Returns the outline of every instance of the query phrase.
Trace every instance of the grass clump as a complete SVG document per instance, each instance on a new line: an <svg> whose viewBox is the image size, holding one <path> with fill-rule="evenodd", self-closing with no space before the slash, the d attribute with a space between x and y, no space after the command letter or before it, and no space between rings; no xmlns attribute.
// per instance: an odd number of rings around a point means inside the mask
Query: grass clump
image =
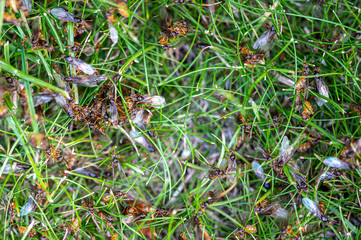
<svg viewBox="0 0 361 240"><path fill-rule="evenodd" d="M349 1L283 1L170 1L130 0L126 2L101 0L79 1L60 1L9 0L0 2L1 49L0 54L0 158L2 239L252 239L359 239L361 234L360 169L361 139L360 121L361 107L359 70L360 34L360 3Z"/></svg>

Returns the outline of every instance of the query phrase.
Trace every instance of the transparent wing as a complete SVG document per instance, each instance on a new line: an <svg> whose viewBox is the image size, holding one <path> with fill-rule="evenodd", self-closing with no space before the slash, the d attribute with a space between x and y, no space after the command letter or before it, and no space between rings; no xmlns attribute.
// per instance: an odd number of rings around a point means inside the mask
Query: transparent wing
<svg viewBox="0 0 361 240"><path fill-rule="evenodd" d="M4 174L10 174L8 173L12 172L12 165L11 164L7 164L4 166L3 173Z"/></svg>
<svg viewBox="0 0 361 240"><path fill-rule="evenodd" d="M306 176L308 175L311 165L311 161L312 163L311 159L308 159L303 162L302 161L301 159L297 160L299 161L300 171Z"/></svg>
<svg viewBox="0 0 361 240"><path fill-rule="evenodd" d="M76 22L80 22L80 19L76 17L71 13L62 8L54 8L50 10L50 13L56 18L63 21Z"/></svg>
<svg viewBox="0 0 361 240"><path fill-rule="evenodd" d="M317 218L322 219L323 215L323 214L320 209L317 203L316 203L310 199L306 198L303 198L302 201L303 205L312 213L317 217Z"/></svg>
<svg viewBox="0 0 361 240"><path fill-rule="evenodd" d="M41 35L40 32L40 27L39 18L37 18L33 20L32 25L32 42L34 43L39 41Z"/></svg>
<svg viewBox="0 0 361 240"><path fill-rule="evenodd" d="M272 158L266 150L257 142L253 142L253 146L256 151L262 155L262 157L266 159L267 160L272 159Z"/></svg>
<svg viewBox="0 0 361 240"><path fill-rule="evenodd" d="M328 89L325 83L321 77L317 77L315 78L316 82L317 89L319 93L319 94L327 98L329 98L329 94ZM327 101L327 100L319 98L318 97L317 101L316 101L319 106L322 106L324 102L325 104Z"/></svg>
<svg viewBox="0 0 361 240"><path fill-rule="evenodd" d="M188 232L192 232L195 228L197 226L201 224L201 222L198 215L196 214L194 215L182 224L182 228L184 228L184 230Z"/></svg>
<svg viewBox="0 0 361 240"><path fill-rule="evenodd" d="M114 160L112 164L113 166L113 177L115 177L115 168L118 168L119 176L120 174L120 179L124 180L125 178L127 181L128 186L129 184L129 183L124 170L121 165L119 160L115 161Z"/></svg>
<svg viewBox="0 0 361 240"><path fill-rule="evenodd" d="M136 113L135 118L131 121L135 124L141 129L144 131L145 129L145 127L143 123L145 118L145 110L142 108L136 111Z"/></svg>
<svg viewBox="0 0 361 240"><path fill-rule="evenodd" d="M290 171L291 173L297 183L298 187L301 189L306 189L307 187L307 183L306 178L302 175L298 173L291 170Z"/></svg>
<svg viewBox="0 0 361 240"><path fill-rule="evenodd" d="M122 219L123 223L128 224L130 224L139 220L143 219L148 215L144 214L133 214L129 216Z"/></svg>
<svg viewBox="0 0 361 240"><path fill-rule="evenodd" d="M216 189L218 190L208 192L208 195L212 201L213 202L217 201L218 200L222 197L229 193L234 187L237 184L233 183L229 188L225 190L221 189Z"/></svg>
<svg viewBox="0 0 361 240"><path fill-rule="evenodd" d="M286 151L288 149L290 142L287 136L285 136L282 141L281 144L281 148L280 152L282 149L282 152Z"/></svg>
<svg viewBox="0 0 361 240"><path fill-rule="evenodd" d="M107 187L103 187L98 185L96 186L92 189L92 191L97 193L101 193L101 194L107 191L109 189Z"/></svg>
<svg viewBox="0 0 361 240"><path fill-rule="evenodd" d="M137 197L132 194L128 192L127 195L127 199L128 199L130 200L126 201L128 204L135 205L144 204L148 206L152 206L154 205L150 202L142 198Z"/></svg>
<svg viewBox="0 0 361 240"><path fill-rule="evenodd" d="M161 96L153 95L144 95L142 96L143 98L142 103L145 104L150 105L156 108L163 108L166 103L165 98Z"/></svg>
<svg viewBox="0 0 361 240"><path fill-rule="evenodd" d="M51 92L40 92L33 94L33 98L34 106L36 107L43 104L47 103L54 99L58 94Z"/></svg>
<svg viewBox="0 0 361 240"><path fill-rule="evenodd" d="M141 145L149 151L152 152L154 151L154 149L153 147L141 133L137 130L134 129L130 131L130 135L135 142Z"/></svg>
<svg viewBox="0 0 361 240"><path fill-rule="evenodd" d="M264 39L258 38L254 44L253 47L253 49L258 49L261 41L262 40Z"/></svg>
<svg viewBox="0 0 361 240"><path fill-rule="evenodd" d="M38 190L34 185L29 182L30 181L25 180L23 184L24 187L30 192L37 192Z"/></svg>
<svg viewBox="0 0 361 240"><path fill-rule="evenodd" d="M108 21L109 35L111 40L114 45L118 43L119 37L118 31L117 30L112 23Z"/></svg>
<svg viewBox="0 0 361 240"><path fill-rule="evenodd" d="M288 225L290 221L290 216L291 218L292 214L290 210L286 210L283 208L281 208L277 214L276 212L276 216L280 216L279 217L275 217L275 222L279 228L280 229L282 230L284 227Z"/></svg>
<svg viewBox="0 0 361 240"><path fill-rule="evenodd" d="M340 158L334 157L329 157L327 158L322 162L326 165L331 167L336 168L347 170L351 169L350 168L349 164L346 163L339 159Z"/></svg>
<svg viewBox="0 0 361 240"><path fill-rule="evenodd" d="M288 217L288 213L289 215L288 211L283 208L277 203L276 203L273 208L273 214L272 212L271 217L275 218L276 219L287 219Z"/></svg>
<svg viewBox="0 0 361 240"><path fill-rule="evenodd" d="M95 51L94 46L89 43L87 43L84 48L82 53L87 56L89 56L93 55L94 51Z"/></svg>
<svg viewBox="0 0 361 240"><path fill-rule="evenodd" d="M305 161L305 163L303 163L301 159L299 159L295 162L290 163L290 165L293 169L294 170L290 170L290 172L297 183L298 189L306 189L307 187L307 182L305 176L302 175L302 173L306 174L308 173L307 170L309 166L310 161Z"/></svg>
<svg viewBox="0 0 361 240"><path fill-rule="evenodd" d="M307 198L303 198L302 201L303 205L312 213L315 214L317 210L317 204L312 200Z"/></svg>
<svg viewBox="0 0 361 240"><path fill-rule="evenodd" d="M200 164L202 170L199 173L198 171L197 178L201 180L207 177L209 177L209 173L212 168L211 166L207 164L202 162L201 165Z"/></svg>
<svg viewBox="0 0 361 240"><path fill-rule="evenodd" d="M58 95L60 96L55 97L55 100L58 105L62 108L64 112L68 114L68 112L71 106L70 105L68 101L63 95Z"/></svg>
<svg viewBox="0 0 361 240"><path fill-rule="evenodd" d="M309 93L309 82L308 78L305 78L304 94L304 99L308 99Z"/></svg>
<svg viewBox="0 0 361 240"><path fill-rule="evenodd" d="M88 75L92 75L96 73L96 71L91 65L87 63L82 60L72 57L69 56L65 58L66 61L73 66L79 70L83 72Z"/></svg>
<svg viewBox="0 0 361 240"><path fill-rule="evenodd" d="M118 118L119 120L119 115L115 101L112 98L109 103L109 111L111 119L110 118L111 122L115 122Z"/></svg>
<svg viewBox="0 0 361 240"><path fill-rule="evenodd" d="M24 216L29 214L30 213L36 208L36 204L33 198L33 196L30 196L29 199L21 209L20 212L20 216Z"/></svg>
<svg viewBox="0 0 361 240"><path fill-rule="evenodd" d="M328 171L320 175L319 178L320 181L325 181L330 180L341 175L341 172L337 171L333 171L329 170Z"/></svg>
<svg viewBox="0 0 361 240"><path fill-rule="evenodd" d="M25 8L29 11L32 9L32 1L30 0L23 0L22 2Z"/></svg>
<svg viewBox="0 0 361 240"><path fill-rule="evenodd" d="M287 136L285 136L282 141L281 146L279 153L279 157L278 162L283 166L285 165L292 156L297 149L292 146L289 145L290 142Z"/></svg>
<svg viewBox="0 0 361 240"><path fill-rule="evenodd" d="M272 49L274 45L273 40L276 36L276 31L274 27L272 27L264 32L258 40L254 43L253 47L255 50L259 50L263 52L268 52Z"/></svg>
<svg viewBox="0 0 361 240"><path fill-rule="evenodd" d="M352 157L356 156L356 153L361 154L361 138L357 140L355 144L352 143L351 145L352 145L350 150L347 154L348 159L349 158L354 158Z"/></svg>
<svg viewBox="0 0 361 240"><path fill-rule="evenodd" d="M95 136L95 138L97 141L104 142L110 142L111 140L109 136L103 132L97 127L93 126L95 127L90 127L90 128L92 132Z"/></svg>
<svg viewBox="0 0 361 240"><path fill-rule="evenodd" d="M229 174L235 173L236 168L237 164L236 163L236 159L230 159L228 162L226 169L226 173Z"/></svg>
<svg viewBox="0 0 361 240"><path fill-rule="evenodd" d="M252 164L252 168L257 178L263 180L261 179L265 179L267 177L264 175L264 171L262 167L257 161L253 161Z"/></svg>
<svg viewBox="0 0 361 240"><path fill-rule="evenodd" d="M208 171L207 170L203 170L198 174L197 178L202 179L206 178L208 174Z"/></svg>
<svg viewBox="0 0 361 240"><path fill-rule="evenodd" d="M81 86L90 87L94 87L98 86L98 82L99 83L108 79L108 78L107 74L104 74L100 75L85 75L69 76L64 78L65 81L71 83L76 84Z"/></svg>
<svg viewBox="0 0 361 240"><path fill-rule="evenodd" d="M12 172L15 172L13 173L24 171L30 168L30 166L29 165L21 164L16 162L11 165L12 164L6 164L3 171L3 174L8 174Z"/></svg>
<svg viewBox="0 0 361 240"><path fill-rule="evenodd" d="M237 175L236 176L237 170L236 158L230 158L228 163L227 166L226 170L227 176L226 182L227 184L231 184L236 181Z"/></svg>

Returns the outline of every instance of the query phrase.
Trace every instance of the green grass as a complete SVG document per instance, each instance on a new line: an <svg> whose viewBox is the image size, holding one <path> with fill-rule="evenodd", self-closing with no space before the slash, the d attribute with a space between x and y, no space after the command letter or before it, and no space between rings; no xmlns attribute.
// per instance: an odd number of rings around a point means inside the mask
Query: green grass
<svg viewBox="0 0 361 240"><path fill-rule="evenodd" d="M350 103L361 104L360 63L360 3L356 1L326 1L321 9L305 1L236 1L226 0L214 6L202 6L202 2L190 1L182 5L172 1L132 0L127 1L129 19L117 14L115 26L119 35L119 42L112 47L105 14L115 2L103 0L71 1L31 1L34 9L28 13L14 10L0 2L0 22L1 36L0 61L1 75L17 78L24 86L30 120L25 122L24 110L14 93L5 93L0 101L0 107L7 107L9 113L0 120L1 197L1 239L25 239L27 234L18 234L18 227L32 224L38 238L46 231L49 239L101 239L108 230L118 233L121 239L150 239L139 230L149 228L158 235L153 239L180 239L181 231L190 239L208 239L204 234L208 233L211 239L235 239L231 236L237 228L253 225L258 231L247 239L276 239L284 225L290 224L296 234L299 228L307 227L300 239L360 239L361 207L361 170L344 171L345 175L319 184L317 178L328 169L321 161L330 156L338 156L345 145L344 136L354 139L361 138L360 117L348 107ZM153 115L149 128L155 131L159 138L151 138L142 131L156 151L152 152L138 144L139 156L130 140L119 129L107 128L106 132L113 141L106 143L97 142L91 130L83 124L74 122L54 100L35 108L32 95L47 88L66 97L66 92L57 85L53 64L57 64L64 76L74 75L76 71L61 55L76 56L67 47L75 42L99 44L99 50L89 57L82 54L80 58L94 67L100 74L107 73L110 77L120 72L120 80L115 86L118 98L123 100L128 95L124 89L129 88L142 95L162 95L168 103L162 108L152 110ZM270 152L273 160L277 159L283 137L287 135L294 147L306 142L310 132L320 136L320 142L309 152L296 154L289 160L311 159L311 166L307 174L308 192L298 193L289 165L284 167L286 188L281 188L281 181L272 167L272 161L265 161L251 143L257 142ZM204 162L223 167L229 159L229 150L235 148L239 134L248 135L236 119L240 112L252 125L251 133L236 153L238 166L236 186L224 196L208 206L200 219L202 225L193 229L187 225L206 199L208 190L227 190L230 186L223 177L213 180L198 178ZM124 224L123 207L130 205L119 199L108 204L101 201L102 193L93 193L94 187L99 185L113 189L117 188L149 201L157 207L178 209L177 213L169 217L156 218L151 214L133 224ZM49 160L44 151L29 144L30 133L44 133L51 144L62 152L66 162L72 151L78 158L77 167L113 170L109 150L115 147L125 174L115 171L113 178L99 175L95 178L71 171L65 179L60 173L66 168L66 163ZM265 23L274 25L279 36L274 40L275 46L260 63L253 67L247 67L235 52L245 42L250 49L266 29ZM186 20L191 28L188 34L171 40L174 46L171 50L163 50L158 42L160 35L160 12L165 6L173 21ZM307 77L310 84L309 99L315 114L306 122L295 106L295 83L301 78L304 61L310 65L310 73ZM33 184L47 184L46 205L25 216L17 215L32 193L24 187L25 180ZM65 8L93 26L79 36L74 36L75 23L65 23L53 17L48 11L56 7ZM290 213L284 221L269 216L260 216L254 213L255 204L264 199L278 203ZM327 227L302 205L302 197L324 201L327 215L337 223ZM97 87L89 88L70 84L75 101L82 106L91 106L102 84ZM55 47L55 52L31 48L32 22L39 17L43 38ZM103 211L112 216L114 226L110 229L98 216L90 217L81 205L81 200L87 197L93 200L96 211ZM313 65L317 67L328 88L330 97L322 107L316 105L316 98L321 96L316 89ZM252 169L251 162L257 158L270 180L271 189L266 191ZM4 174L5 166L16 162L29 165L29 169L23 172ZM64 231L76 217L83 218L78 233ZM8 200L16 202L16 219L10 222ZM20 24L3 21L4 13L14 14ZM279 115L282 122L278 128L274 126L273 118ZM212 46L203 51L195 46L200 43ZM123 128L128 134L135 124L125 124ZM332 43L337 33L348 37ZM327 45L333 46L331 50L324 50ZM359 154L354 163L359 166Z"/></svg>

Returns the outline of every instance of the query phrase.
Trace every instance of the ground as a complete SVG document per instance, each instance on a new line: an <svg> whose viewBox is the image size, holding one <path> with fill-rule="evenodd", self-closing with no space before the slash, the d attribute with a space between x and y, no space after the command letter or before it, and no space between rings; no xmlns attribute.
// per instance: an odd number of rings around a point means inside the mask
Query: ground
<svg viewBox="0 0 361 240"><path fill-rule="evenodd" d="M361 87L359 75L360 54L360 1L287 1L283 0L267 1L187 1L115 0L61 1L7 0L0 3L1 48L0 53L0 119L1 235L4 239L23 239L33 237L40 239L314 239L360 239L361 207L361 174L359 161L361 152Z"/></svg>

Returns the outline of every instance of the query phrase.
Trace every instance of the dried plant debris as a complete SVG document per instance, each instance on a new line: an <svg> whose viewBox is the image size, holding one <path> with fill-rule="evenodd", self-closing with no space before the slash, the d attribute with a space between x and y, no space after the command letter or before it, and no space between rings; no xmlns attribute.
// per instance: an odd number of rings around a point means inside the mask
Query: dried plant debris
<svg viewBox="0 0 361 240"><path fill-rule="evenodd" d="M159 1L135 0L68 1L8 0L0 3L1 22L0 55L0 218L3 225L1 233L4 239L230 239L358 239L360 234L361 136L360 31L358 18L361 7L359 1L284 1L200 1L178 0Z"/></svg>

